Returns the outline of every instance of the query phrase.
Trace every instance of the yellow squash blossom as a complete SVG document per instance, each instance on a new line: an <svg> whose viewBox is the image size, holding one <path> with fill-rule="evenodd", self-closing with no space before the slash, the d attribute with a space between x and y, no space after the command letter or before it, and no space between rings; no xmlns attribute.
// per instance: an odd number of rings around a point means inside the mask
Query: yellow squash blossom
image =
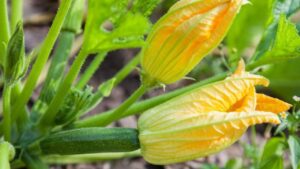
<svg viewBox="0 0 300 169"><path fill-rule="evenodd" d="M260 85L266 86L270 83L266 78L248 73L244 71L244 64L241 62L236 72L225 80L202 87L180 96L149 110L143 113L139 120L140 141L142 154L147 161L156 164L166 164L186 161L205 156L218 152L231 145L242 136L249 126L262 123L269 123L276 124L280 123L279 114L288 110L291 106L283 101L261 94L256 93L255 86Z"/></svg>
<svg viewBox="0 0 300 169"><path fill-rule="evenodd" d="M147 40L147 45L143 48L141 64L144 71L145 77L148 80L166 84L169 84L180 79L193 69L193 67L201 61L201 59L211 51L221 42L235 17L245 0L180 0L174 5L162 19L161 18L154 27Z"/></svg>

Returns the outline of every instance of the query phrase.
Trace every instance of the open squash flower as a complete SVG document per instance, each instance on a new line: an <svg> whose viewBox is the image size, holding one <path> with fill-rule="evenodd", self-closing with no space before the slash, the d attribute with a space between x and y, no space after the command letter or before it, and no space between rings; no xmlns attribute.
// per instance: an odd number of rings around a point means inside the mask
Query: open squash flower
<svg viewBox="0 0 300 169"><path fill-rule="evenodd" d="M144 78L147 81L168 84L172 83L180 79L193 69L202 59L202 58L215 48L222 40L226 34L240 8L245 2L245 0L181 0L174 4L165 16L157 22L147 40L147 45L143 48L141 64L144 71Z"/></svg>
<svg viewBox="0 0 300 169"><path fill-rule="evenodd" d="M266 86L270 83L266 78L245 72L244 67L244 63L240 62L239 66L234 74L226 79L194 90L190 92L172 99L143 113L138 122L140 134L139 137L141 145L141 152L145 159L151 163L158 164L167 164L186 161L216 153L224 149L232 144L240 138L249 126L262 123L280 124L280 120L279 115L283 115L292 106L280 100L261 94L256 93L255 89L255 85L261 85Z"/></svg>

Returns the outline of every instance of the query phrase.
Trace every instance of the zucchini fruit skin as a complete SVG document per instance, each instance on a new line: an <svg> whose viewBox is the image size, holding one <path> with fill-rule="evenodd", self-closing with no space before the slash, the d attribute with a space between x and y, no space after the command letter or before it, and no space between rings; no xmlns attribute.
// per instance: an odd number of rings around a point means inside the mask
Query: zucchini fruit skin
<svg viewBox="0 0 300 169"><path fill-rule="evenodd" d="M95 153L116 152L127 152L136 150L140 148L140 145L138 137L138 129L122 128L100 128L94 127L92 128L84 128L78 129L59 132L49 136L40 142L40 148L43 154L48 155L54 154L59 155L87 154Z"/></svg>

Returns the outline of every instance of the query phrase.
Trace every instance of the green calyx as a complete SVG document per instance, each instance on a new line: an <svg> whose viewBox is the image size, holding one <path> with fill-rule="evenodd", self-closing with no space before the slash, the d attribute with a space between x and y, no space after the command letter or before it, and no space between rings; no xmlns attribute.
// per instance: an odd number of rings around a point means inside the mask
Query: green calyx
<svg viewBox="0 0 300 169"><path fill-rule="evenodd" d="M143 85L147 86L147 88L159 87L163 87L164 89L165 85L165 84L162 83L147 74L143 69L140 73L141 77L141 81Z"/></svg>

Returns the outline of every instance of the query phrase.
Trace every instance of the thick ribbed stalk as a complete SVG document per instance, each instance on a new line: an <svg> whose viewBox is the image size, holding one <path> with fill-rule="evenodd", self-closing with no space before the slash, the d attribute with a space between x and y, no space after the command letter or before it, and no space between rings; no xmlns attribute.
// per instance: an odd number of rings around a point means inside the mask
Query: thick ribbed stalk
<svg viewBox="0 0 300 169"><path fill-rule="evenodd" d="M70 48L71 50L75 37L75 32L64 31L63 32L62 31L58 40L58 46L55 50L51 64L45 81L40 95L40 98L46 97L48 91L51 84L59 84L59 83L63 77L63 73L65 69L65 66L68 60L68 57L70 53Z"/></svg>
<svg viewBox="0 0 300 169"><path fill-rule="evenodd" d="M85 51L86 50L82 49L76 58L70 69L70 70L67 75L63 82L61 83L54 97L47 110L39 122L39 124L42 130L52 126L54 122L55 117L59 110L59 109L68 93L68 92L71 88L72 84L78 75L82 66L86 59L88 55Z"/></svg>
<svg viewBox="0 0 300 169"><path fill-rule="evenodd" d="M14 108L13 112L15 112L12 117L13 117L13 120L17 118L20 114L22 109L26 104L30 98L32 93L35 88L37 81L47 61L51 51L58 36L68 11L71 5L72 1L73 0L63 0L55 18L48 34L44 42L43 43L40 51L36 61L34 64L32 69L28 77L24 87L20 96L16 103L15 105L14 103Z"/></svg>
<svg viewBox="0 0 300 169"><path fill-rule="evenodd" d="M53 55L50 67L45 80L40 96L39 101L37 101L34 107L32 115L35 122L37 118L38 120L40 115L37 112L42 114L47 107L53 99L53 95L56 91L59 86L58 85L61 81L65 75L64 72L68 66L68 61L69 57L75 38L76 34L80 32L83 18L85 0L77 0L73 2L71 7L67 16L68 19L64 22L58 41L57 46ZM42 102L44 104L38 104ZM42 105L42 107L39 106Z"/></svg>

